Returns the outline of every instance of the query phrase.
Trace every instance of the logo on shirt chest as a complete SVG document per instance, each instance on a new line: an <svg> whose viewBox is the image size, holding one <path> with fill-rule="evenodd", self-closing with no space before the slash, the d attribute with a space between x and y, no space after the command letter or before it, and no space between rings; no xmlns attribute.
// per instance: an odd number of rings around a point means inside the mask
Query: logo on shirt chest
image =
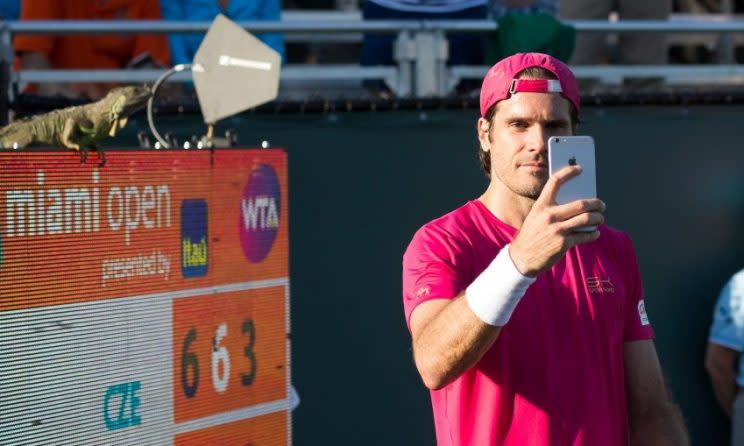
<svg viewBox="0 0 744 446"><path fill-rule="evenodd" d="M601 293L615 293L615 288L610 278L603 278L598 276L586 277L586 283L588 290L590 294Z"/></svg>

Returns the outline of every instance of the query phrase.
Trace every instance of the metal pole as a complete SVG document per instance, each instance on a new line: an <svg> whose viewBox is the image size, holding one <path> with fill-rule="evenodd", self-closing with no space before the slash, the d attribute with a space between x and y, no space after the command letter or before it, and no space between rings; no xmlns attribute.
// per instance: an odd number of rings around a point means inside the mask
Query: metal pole
<svg viewBox="0 0 744 446"><path fill-rule="evenodd" d="M409 31L400 31L395 41L394 48L394 57L398 66L398 78L397 85L393 87L395 92L398 97L409 97L413 92L413 73L412 65L415 58L415 44Z"/></svg>
<svg viewBox="0 0 744 446"><path fill-rule="evenodd" d="M437 85L437 96L444 97L449 93L448 84L448 74L447 64L449 57L449 42L444 31L438 30L434 35L435 42L434 40L435 61L436 69L435 73Z"/></svg>
<svg viewBox="0 0 744 446"><path fill-rule="evenodd" d="M438 92L438 85L436 47L436 31L420 31L415 34L416 53L415 68L415 96L420 98L437 96Z"/></svg>
<svg viewBox="0 0 744 446"><path fill-rule="evenodd" d="M12 34L5 21L0 26L0 126L5 126L10 122L11 104L12 87L11 82L11 72L13 65L14 51L12 43Z"/></svg>
<svg viewBox="0 0 744 446"><path fill-rule="evenodd" d="M725 32L720 34L717 46L717 53L719 63L731 64L735 63L735 47L732 34ZM721 14L733 14L733 6L731 0L721 0Z"/></svg>

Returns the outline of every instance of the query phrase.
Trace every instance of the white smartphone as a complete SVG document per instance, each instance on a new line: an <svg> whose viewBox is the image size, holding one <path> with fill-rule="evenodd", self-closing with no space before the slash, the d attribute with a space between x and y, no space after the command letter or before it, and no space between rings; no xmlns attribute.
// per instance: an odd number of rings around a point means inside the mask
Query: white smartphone
<svg viewBox="0 0 744 446"><path fill-rule="evenodd" d="M560 187L556 197L556 204L563 204L580 199L596 198L596 182L595 149L593 138L589 136L562 136L558 137L550 137L548 141L548 150L549 172L550 176L562 168L569 165L579 165L583 168L579 175L569 180ZM577 229L577 231L590 232L596 231L596 226L588 226Z"/></svg>

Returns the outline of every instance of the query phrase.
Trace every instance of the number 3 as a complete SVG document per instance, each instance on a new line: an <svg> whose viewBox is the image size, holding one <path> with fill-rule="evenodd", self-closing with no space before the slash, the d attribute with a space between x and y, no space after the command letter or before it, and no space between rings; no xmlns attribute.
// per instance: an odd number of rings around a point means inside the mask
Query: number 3
<svg viewBox="0 0 744 446"><path fill-rule="evenodd" d="M241 374L241 382L243 386L250 386L254 381L257 369L257 362L254 349L255 341L255 328L253 320L249 319L242 322L242 333L248 335L248 342L244 349L244 354L250 365L250 372Z"/></svg>

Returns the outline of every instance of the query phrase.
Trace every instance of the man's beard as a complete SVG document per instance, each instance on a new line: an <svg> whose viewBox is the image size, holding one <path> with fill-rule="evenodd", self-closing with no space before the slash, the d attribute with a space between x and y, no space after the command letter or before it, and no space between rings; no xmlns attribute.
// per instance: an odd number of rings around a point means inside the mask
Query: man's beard
<svg viewBox="0 0 744 446"><path fill-rule="evenodd" d="M528 189L526 188L522 190L512 190L516 193L521 196L532 199L533 200L537 200L537 199L542 191L544 185L543 185L538 188L532 188Z"/></svg>
<svg viewBox="0 0 744 446"><path fill-rule="evenodd" d="M522 184L512 184L505 182L501 176L496 171L496 175L503 184L515 194L519 196L535 200L539 197L548 179L547 176L535 176L539 181L539 183L530 185Z"/></svg>

